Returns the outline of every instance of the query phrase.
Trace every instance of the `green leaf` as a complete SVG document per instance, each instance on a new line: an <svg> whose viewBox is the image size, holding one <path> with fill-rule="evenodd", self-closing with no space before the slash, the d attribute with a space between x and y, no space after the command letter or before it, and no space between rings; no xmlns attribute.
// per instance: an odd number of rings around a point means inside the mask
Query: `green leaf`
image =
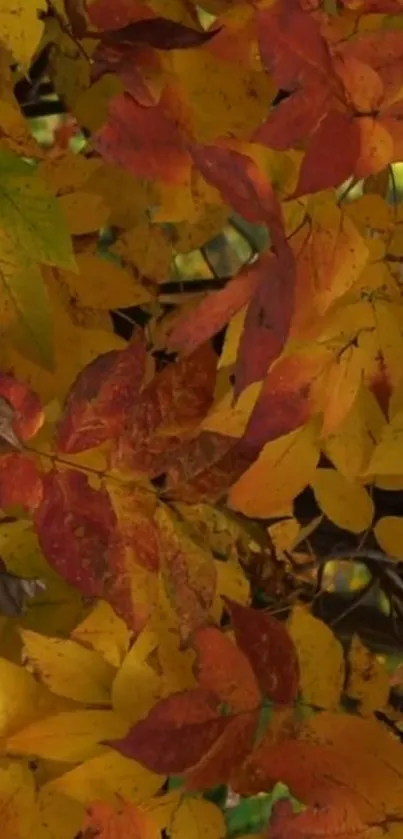
<svg viewBox="0 0 403 839"><path fill-rule="evenodd" d="M46 185L36 173L35 166L6 149L0 149L0 225L13 239L16 247L25 257L48 265L75 270L76 268L71 239L62 212L56 199L49 191Z"/></svg>

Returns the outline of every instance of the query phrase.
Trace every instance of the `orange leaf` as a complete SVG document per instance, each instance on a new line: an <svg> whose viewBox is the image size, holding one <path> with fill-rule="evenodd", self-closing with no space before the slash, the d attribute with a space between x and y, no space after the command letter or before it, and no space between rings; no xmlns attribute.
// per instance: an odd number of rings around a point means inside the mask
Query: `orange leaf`
<svg viewBox="0 0 403 839"><path fill-rule="evenodd" d="M95 836L99 839L136 839L160 839L160 830L147 813L131 803L121 802L117 808L104 801L95 801L87 810L87 815L82 828L82 839L91 839Z"/></svg>
<svg viewBox="0 0 403 839"><path fill-rule="evenodd" d="M239 649L218 629L214 627L206 627L197 631L194 636L193 643L197 656L197 662L195 670L198 681L201 687L214 692L234 712L254 711L260 706L262 697L257 680L250 663L244 653Z"/></svg>

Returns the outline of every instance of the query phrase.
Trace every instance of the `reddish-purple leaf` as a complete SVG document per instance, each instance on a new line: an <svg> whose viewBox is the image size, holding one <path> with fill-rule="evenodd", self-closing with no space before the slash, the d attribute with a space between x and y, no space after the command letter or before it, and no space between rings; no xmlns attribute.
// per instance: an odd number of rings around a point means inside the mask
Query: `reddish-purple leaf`
<svg viewBox="0 0 403 839"><path fill-rule="evenodd" d="M358 121L353 114L332 110L326 115L312 135L306 152L301 165L298 183L292 198L330 188L339 186L354 172L357 161L360 155L360 135Z"/></svg>
<svg viewBox="0 0 403 839"><path fill-rule="evenodd" d="M252 444L224 435L208 431L204 431L192 439L186 441L181 448L174 452L171 461L168 465L168 475L166 485L170 497L179 500L194 503L204 500L214 501L223 497L228 490L249 467L258 454L258 449Z"/></svg>
<svg viewBox="0 0 403 839"><path fill-rule="evenodd" d="M256 262L243 268L235 278L229 281L223 289L209 293L194 310L181 316L175 321L168 337L167 344L168 349L180 351L184 355L188 355L222 329L232 317L238 311L251 299L261 281L262 273L265 269L264 261L261 256Z"/></svg>
<svg viewBox="0 0 403 839"><path fill-rule="evenodd" d="M261 279L247 312L239 346L235 371L234 395L238 396L243 389L253 382L264 379L271 363L279 356L287 340L294 307L294 295L295 273L291 251L291 258L286 260L283 256L277 257L268 250L260 256L266 268L265 274Z"/></svg>
<svg viewBox="0 0 403 839"><path fill-rule="evenodd" d="M197 688L168 696L153 707L147 717L134 725L123 739L106 743L126 757L134 759L152 771L162 774L177 774L196 764L225 730L230 722L230 718L221 716L219 709L220 703L217 697L209 691Z"/></svg>
<svg viewBox="0 0 403 839"><path fill-rule="evenodd" d="M281 226L281 208L276 195L267 177L260 172L255 162L246 155L227 147L218 145L203 146L193 143L190 147L190 152L196 166L206 180L220 191L225 201L231 205L233 209L251 223L264 223L271 226L272 236Z"/></svg>
<svg viewBox="0 0 403 839"><path fill-rule="evenodd" d="M44 415L39 398L36 393L29 388L26 384L17 380L14 376L9 373L0 373L0 396L8 402L14 415L10 419L12 427L17 437L23 441L30 439L36 434L43 423L44 419Z"/></svg>
<svg viewBox="0 0 403 839"><path fill-rule="evenodd" d="M38 507L41 502L43 491L42 477L33 459L23 453L13 453L0 455L0 507L4 508L19 505L32 512Z"/></svg>
<svg viewBox="0 0 403 839"><path fill-rule="evenodd" d="M186 148L186 141L180 130L166 108L163 95L158 103L152 107L142 107L127 92L113 98L110 102L108 120L94 137L94 145L99 154L108 162L120 165L137 176L152 180L176 183L181 182L189 169L190 158Z"/></svg>
<svg viewBox="0 0 403 839"><path fill-rule="evenodd" d="M189 435L193 429L207 413L213 401L216 376L216 356L210 344L205 344L197 349L193 354L173 364L168 365L161 371L157 373L148 386L144 388L134 409L128 417L125 431L119 440L118 448L113 458L114 465L127 470L142 471L155 474L159 463L185 435Z"/></svg>
<svg viewBox="0 0 403 839"><path fill-rule="evenodd" d="M144 341L140 336L124 351L111 351L98 357L82 370L73 384L68 395L64 413L57 430L56 445L60 452L77 453L96 446L107 440L114 439L123 430L123 426L138 397L145 373L147 357Z"/></svg>
<svg viewBox="0 0 403 839"><path fill-rule="evenodd" d="M161 50L170 50L195 48L211 40L219 30L218 29L206 31L193 29L182 24L162 17L156 17L131 23L120 29L110 30L106 33L100 33L102 40L107 43L116 44L144 45Z"/></svg>
<svg viewBox="0 0 403 839"><path fill-rule="evenodd" d="M34 524L43 553L50 564L58 573L85 596L98 597L107 600L121 617L131 626L137 626L133 608L130 580L125 567L124 544L119 530L118 521L107 492L103 489L95 489L90 486L87 476L77 470L52 471L43 478L44 490L42 502L35 512Z"/></svg>
<svg viewBox="0 0 403 839"><path fill-rule="evenodd" d="M262 692L275 703L288 704L292 703L297 697L299 685L299 668L297 654L292 640L288 633L284 624L267 613L241 605L224 597L224 600L230 611L237 645L247 657L257 677Z"/></svg>

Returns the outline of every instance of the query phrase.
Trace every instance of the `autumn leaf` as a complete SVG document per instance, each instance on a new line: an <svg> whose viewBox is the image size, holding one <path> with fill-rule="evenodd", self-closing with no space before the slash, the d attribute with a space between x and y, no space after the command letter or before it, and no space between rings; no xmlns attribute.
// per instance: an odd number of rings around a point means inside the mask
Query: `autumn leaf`
<svg viewBox="0 0 403 839"><path fill-rule="evenodd" d="M142 339L138 336L125 351L112 351L96 359L84 368L73 385L68 396L63 416L58 426L56 445L61 452L74 453L89 449L117 436L121 433L128 413L132 410L141 387L145 373L146 361L146 351Z"/></svg>
<svg viewBox="0 0 403 839"><path fill-rule="evenodd" d="M108 803L101 801L95 801L87 809L87 815L82 827L83 839L90 838L95 834L101 839L113 839L114 836L125 835L138 839L158 839L160 833L157 826L153 823L152 818L141 809L130 803L123 803L116 809Z"/></svg>
<svg viewBox="0 0 403 839"><path fill-rule="evenodd" d="M110 30L105 34L101 35L103 41L107 43L128 44L132 45L143 44L161 50L185 49L199 46L211 40L218 30L198 31L171 20L160 17L156 17L146 20L140 20L129 24L121 29Z"/></svg>

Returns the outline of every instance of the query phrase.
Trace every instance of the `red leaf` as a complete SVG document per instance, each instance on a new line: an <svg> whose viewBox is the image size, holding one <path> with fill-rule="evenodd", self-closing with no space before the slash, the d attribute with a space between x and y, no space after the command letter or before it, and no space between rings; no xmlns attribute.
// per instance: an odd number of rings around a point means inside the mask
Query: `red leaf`
<svg viewBox="0 0 403 839"><path fill-rule="evenodd" d="M73 469L60 472L54 470L43 477L44 491L42 503L35 511L34 524L44 555L55 570L85 596L102 598L108 601L120 616L130 624L136 625L131 595L130 581L125 572L124 562L125 556L116 516L108 494L105 490L92 488L84 474Z"/></svg>
<svg viewBox="0 0 403 839"><path fill-rule="evenodd" d="M137 471L145 471L149 474L159 474L155 467L179 440L193 429L207 413L213 400L216 375L216 357L211 345L207 344L200 347L190 356L169 365L156 374L148 386L144 388L133 411L128 418L126 431L119 440L117 451L113 457L114 466Z"/></svg>
<svg viewBox="0 0 403 839"><path fill-rule="evenodd" d="M294 306L294 285L295 275L292 258L286 265L284 259L278 259L270 251L266 251L261 256L257 264L266 267L265 275L261 277L260 283L248 309L240 342L235 372L234 396L236 396L251 383L264 378L270 365L280 354L287 340Z"/></svg>
<svg viewBox="0 0 403 839"><path fill-rule="evenodd" d="M221 498L251 464L258 454L258 448L252 444L213 432L202 432L196 437L189 440L176 451L168 465L168 475L166 485L170 497L192 503L204 500L212 501Z"/></svg>
<svg viewBox="0 0 403 839"><path fill-rule="evenodd" d="M200 687L213 692L228 706L231 712L256 711L260 706L262 698L256 678L251 666L245 654L233 644L225 634L216 627L205 627L200 629L194 634L193 643L197 656L195 671Z"/></svg>
<svg viewBox="0 0 403 839"><path fill-rule="evenodd" d="M37 508L41 501L43 492L43 487L42 478L38 469L33 460L24 454L16 453L11 453L0 456L0 507L5 508L15 505L20 505L32 512Z"/></svg>
<svg viewBox="0 0 403 839"><path fill-rule="evenodd" d="M195 766L185 772L185 789L199 791L223 784L228 784L235 769L241 765L251 750L259 718L259 711L245 712L240 715L229 719L228 726L213 744L209 750Z"/></svg>
<svg viewBox="0 0 403 839"><path fill-rule="evenodd" d="M313 395L314 385L323 373L331 356L323 347L315 347L290 355L286 355L275 362L268 374L244 434L244 441L260 448L266 443L288 433L305 424L312 414L315 407Z"/></svg>
<svg viewBox="0 0 403 839"><path fill-rule="evenodd" d="M111 31L101 35L103 42L114 44L137 44L144 45L161 50L171 50L193 48L197 47L211 40L219 30L212 30L206 31L193 29L182 24L162 17L155 17L144 20L139 20L129 24L122 28Z"/></svg>
<svg viewBox="0 0 403 839"><path fill-rule="evenodd" d="M112 3L108 0L96 0L88 5L87 11L89 19L94 26L101 30L115 30L128 24L135 21L154 18L155 14L151 9L136 0L136 4L125 0L116 0Z"/></svg>
<svg viewBox="0 0 403 839"><path fill-rule="evenodd" d="M246 656L251 664L258 679L261 691L265 694L274 702L284 704L291 704L297 697L299 685L299 667L295 647L283 623L265 612L243 606L225 597L224 599L230 611L237 644Z"/></svg>
<svg viewBox="0 0 403 839"><path fill-rule="evenodd" d="M322 36L319 22L313 16L310 9L302 10L297 2L289 2L285 4L276 4L272 7L258 11L256 15L261 58L265 68L278 86L284 89L290 89L307 78L328 79L332 74L332 63L326 42Z"/></svg>
<svg viewBox="0 0 403 839"><path fill-rule="evenodd" d="M274 225L275 232L281 223L281 210L280 205L269 181L259 170L255 162L244 154L224 146L214 145L204 146L192 144L189 149L196 166L206 180L220 191L225 201L231 205L233 209L250 222Z"/></svg>
<svg viewBox="0 0 403 839"><path fill-rule="evenodd" d="M153 107L141 107L129 94L125 93L113 98L110 103L108 120L94 137L94 146L98 152L107 162L121 165L137 176L157 181L180 182L188 171L190 162L184 139L176 124L165 109L163 98Z"/></svg>
<svg viewBox="0 0 403 839"><path fill-rule="evenodd" d="M158 55L149 48L136 48L126 45L110 45L101 42L96 48L92 56L91 73L91 79L94 83L107 73L113 73L119 76L126 90L136 101L140 105L144 107L150 107L157 104L160 91L153 92L148 86L147 75L154 77L160 72L160 63Z"/></svg>
<svg viewBox="0 0 403 839"><path fill-rule="evenodd" d="M228 282L223 289L209 293L194 310L179 317L174 323L167 341L167 349L180 351L184 355L188 355L222 329L228 322L252 297L262 277L262 270L265 271L264 261L260 258L251 265L244 267L236 277Z"/></svg>
<svg viewBox="0 0 403 839"><path fill-rule="evenodd" d="M31 390L28 386L14 378L11 374L0 373L0 396L4 397L10 404L15 411L12 423L13 428L18 438L24 441L30 439L38 432L44 421L44 415L39 398L35 392Z"/></svg>
<svg viewBox="0 0 403 839"><path fill-rule="evenodd" d="M138 338L124 351L112 351L98 357L81 371L69 392L63 417L58 426L56 445L61 452L76 453L99 445L104 441L115 438L122 430L123 424L138 396L145 372L147 357L145 345L142 339Z"/></svg>
<svg viewBox="0 0 403 839"><path fill-rule="evenodd" d="M360 155L360 138L358 122L353 115L333 110L329 112L321 122L311 138L308 149L303 159L299 175L299 180L292 198L334 187L338 187L354 172L356 163Z"/></svg>
<svg viewBox="0 0 403 839"><path fill-rule="evenodd" d="M227 727L231 720L219 714L219 704L216 697L211 692L201 689L195 689L171 695L159 702L152 709L146 718L134 725L123 739L106 743L126 757L136 760L152 771L162 774L178 774L197 763Z"/></svg>
<svg viewBox="0 0 403 839"><path fill-rule="evenodd" d="M305 145L307 140L315 131L329 108L329 91L327 86L315 84L298 89L269 112L267 119L256 131L253 136L254 141L273 149L284 150L296 146L303 140Z"/></svg>

